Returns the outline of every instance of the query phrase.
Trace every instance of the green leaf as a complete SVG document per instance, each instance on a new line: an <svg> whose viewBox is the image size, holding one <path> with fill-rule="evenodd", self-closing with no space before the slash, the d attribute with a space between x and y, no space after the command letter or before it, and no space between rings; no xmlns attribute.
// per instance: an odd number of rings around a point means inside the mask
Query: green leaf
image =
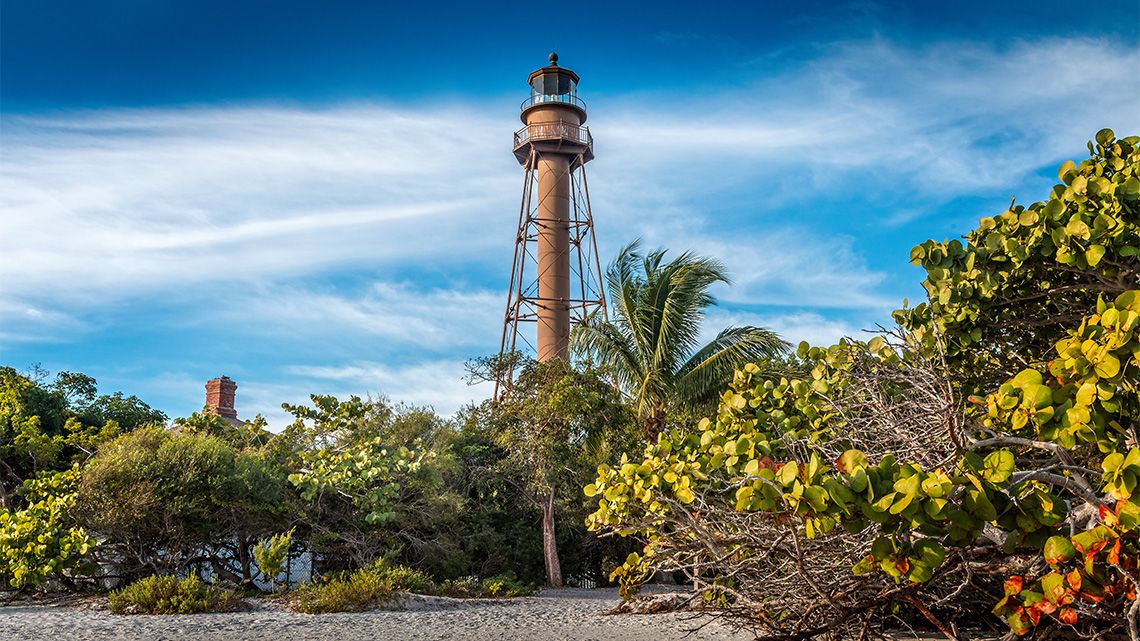
<svg viewBox="0 0 1140 641"><path fill-rule="evenodd" d="M1106 250L1104 246L1097 244L1095 244L1088 247L1085 252L1085 257L1087 262L1090 267L1095 267L1101 260L1105 254Z"/></svg>
<svg viewBox="0 0 1140 641"><path fill-rule="evenodd" d="M692 503L696 498L690 488L686 486L680 486L675 489L674 493L677 499L683 503L686 504Z"/></svg>
<svg viewBox="0 0 1140 641"><path fill-rule="evenodd" d="M921 479L919 474L912 474L911 476L897 480L893 485L894 489L898 492L912 498L917 497L920 492Z"/></svg>
<svg viewBox="0 0 1140 641"><path fill-rule="evenodd" d="M1076 555L1076 551L1068 538L1061 536L1052 536L1047 541L1044 547L1044 557L1047 563L1053 565L1057 565L1069 561Z"/></svg>
<svg viewBox="0 0 1140 641"><path fill-rule="evenodd" d="M735 509L738 511L742 511L750 506L754 490L752 486L743 486L736 491L736 502Z"/></svg>
<svg viewBox="0 0 1140 641"><path fill-rule="evenodd" d="M1060 597L1065 593L1064 578L1060 573L1052 572L1041 577L1041 586L1045 597L1050 603L1057 604Z"/></svg>
<svg viewBox="0 0 1140 641"><path fill-rule="evenodd" d="M1136 176L1132 176L1125 181L1122 187L1122 192L1128 196L1135 196L1140 195L1140 180Z"/></svg>
<svg viewBox="0 0 1140 641"><path fill-rule="evenodd" d="M854 449L848 449L838 458L837 465L840 471L846 474L853 474L856 470L866 467L868 462L865 454L858 450Z"/></svg>
<svg viewBox="0 0 1140 641"><path fill-rule="evenodd" d="M1102 378L1109 379L1114 377L1120 372L1120 361L1116 356L1110 353L1105 353L1099 362L1096 364L1095 369L1097 375Z"/></svg>
<svg viewBox="0 0 1140 641"><path fill-rule="evenodd" d="M1117 472L1125 460L1124 454L1117 452L1111 452L1102 462L1102 467L1107 474L1113 474Z"/></svg>
<svg viewBox="0 0 1140 641"><path fill-rule="evenodd" d="M1035 369L1025 369L1018 373L1011 381L1012 385L1020 389L1023 389L1031 385L1041 385L1043 381L1041 372Z"/></svg>
<svg viewBox="0 0 1140 641"><path fill-rule="evenodd" d="M1076 171L1076 165L1072 160L1068 160L1061 165L1058 171L1058 178L1063 182L1070 182L1065 178L1071 173Z"/></svg>
<svg viewBox="0 0 1140 641"><path fill-rule="evenodd" d="M790 485L798 476L798 467L795 461L789 461L783 465L777 473L776 480L782 485Z"/></svg>
<svg viewBox="0 0 1140 641"><path fill-rule="evenodd" d="M983 521L994 521L997 517L997 511L985 493L976 489L971 489L966 492L966 500L964 504L967 510L971 512L974 516Z"/></svg>
<svg viewBox="0 0 1140 641"><path fill-rule="evenodd" d="M853 566L852 571L855 576L862 576L874 572L877 566L874 555L868 555Z"/></svg>
<svg viewBox="0 0 1140 641"><path fill-rule="evenodd" d="M1036 409L1041 409L1051 405L1053 401L1052 389L1045 385L1039 385L1029 384L1023 388L1026 404Z"/></svg>
<svg viewBox="0 0 1140 641"><path fill-rule="evenodd" d="M984 464L981 474L988 481L996 485L1006 482L1013 474L1015 467L1015 459L1013 454L1007 449L1004 449L992 452L985 457Z"/></svg>
<svg viewBox="0 0 1140 641"><path fill-rule="evenodd" d="M1081 385L1076 394L1076 402L1082 405L1090 405L1097 399L1097 390L1096 385L1090 382L1086 382Z"/></svg>
<svg viewBox="0 0 1140 641"><path fill-rule="evenodd" d="M910 571L907 576L912 582L919 583L928 581L932 578L934 571L940 567L945 559L945 549L941 544L931 539L922 539L914 544L914 556L910 558Z"/></svg>

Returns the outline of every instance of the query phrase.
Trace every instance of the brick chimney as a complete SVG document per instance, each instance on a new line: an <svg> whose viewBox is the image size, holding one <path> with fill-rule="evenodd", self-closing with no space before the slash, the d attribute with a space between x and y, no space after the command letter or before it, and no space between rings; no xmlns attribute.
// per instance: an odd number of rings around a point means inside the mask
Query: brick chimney
<svg viewBox="0 0 1140 641"><path fill-rule="evenodd" d="M219 378L211 379L206 384L206 405L205 412L219 415L227 419L237 420L237 415L234 403L237 384L232 380L224 375Z"/></svg>

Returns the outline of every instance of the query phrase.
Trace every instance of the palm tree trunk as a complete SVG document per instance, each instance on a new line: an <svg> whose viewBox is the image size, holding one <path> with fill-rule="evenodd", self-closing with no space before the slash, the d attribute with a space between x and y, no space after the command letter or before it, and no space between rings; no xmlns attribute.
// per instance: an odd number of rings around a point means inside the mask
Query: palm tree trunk
<svg viewBox="0 0 1140 641"><path fill-rule="evenodd" d="M665 419L665 414L663 409L659 408L653 408L644 420L644 430L647 443L651 444L656 442L658 436L663 430Z"/></svg>
<svg viewBox="0 0 1140 641"><path fill-rule="evenodd" d="M556 541L554 513L554 501L555 495L552 489L548 495L544 497L541 504L543 517L543 537L544 559L548 585L555 588L563 586L562 576Z"/></svg>

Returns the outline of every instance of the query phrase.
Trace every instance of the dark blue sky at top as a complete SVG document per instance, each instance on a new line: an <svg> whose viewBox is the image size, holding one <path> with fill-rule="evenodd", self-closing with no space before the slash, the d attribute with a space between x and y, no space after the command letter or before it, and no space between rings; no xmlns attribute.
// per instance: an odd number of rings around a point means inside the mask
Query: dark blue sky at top
<svg viewBox="0 0 1140 641"><path fill-rule="evenodd" d="M733 84L739 65L762 64L765 55L778 55L783 65L827 43L885 33L897 41L963 37L997 42L1031 36L1082 34L1137 39L1136 0L1111 0L1089 4L1050 0L1029 3L981 2L659 2L643 7L620 2L570 3L544 13L535 4L350 2L105 0L100 2L63 2L56 0L4 0L0 22L0 99L6 112L30 112L46 109L266 100L317 102L369 99L413 99L437 96L518 94L518 74L538 65L547 51L555 47L568 65L589 70L589 92L648 90L665 85L698 88Z"/></svg>

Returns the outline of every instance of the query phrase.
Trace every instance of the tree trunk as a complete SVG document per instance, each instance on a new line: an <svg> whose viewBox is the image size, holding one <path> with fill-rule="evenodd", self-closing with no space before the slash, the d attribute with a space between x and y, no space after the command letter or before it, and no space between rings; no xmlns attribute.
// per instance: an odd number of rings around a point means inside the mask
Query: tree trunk
<svg viewBox="0 0 1140 641"><path fill-rule="evenodd" d="M558 555L555 530L554 513L554 490L542 499L543 527L543 542L545 566L548 586L557 588L563 586L562 574Z"/></svg>
<svg viewBox="0 0 1140 641"><path fill-rule="evenodd" d="M650 415L646 417L643 424L646 441L650 444L655 443L664 426L664 415L663 411L654 410Z"/></svg>
<svg viewBox="0 0 1140 641"><path fill-rule="evenodd" d="M252 560L251 548L253 542L240 534L237 538L237 544L238 560L240 565L242 576L242 584L252 583L253 576L252 569Z"/></svg>

